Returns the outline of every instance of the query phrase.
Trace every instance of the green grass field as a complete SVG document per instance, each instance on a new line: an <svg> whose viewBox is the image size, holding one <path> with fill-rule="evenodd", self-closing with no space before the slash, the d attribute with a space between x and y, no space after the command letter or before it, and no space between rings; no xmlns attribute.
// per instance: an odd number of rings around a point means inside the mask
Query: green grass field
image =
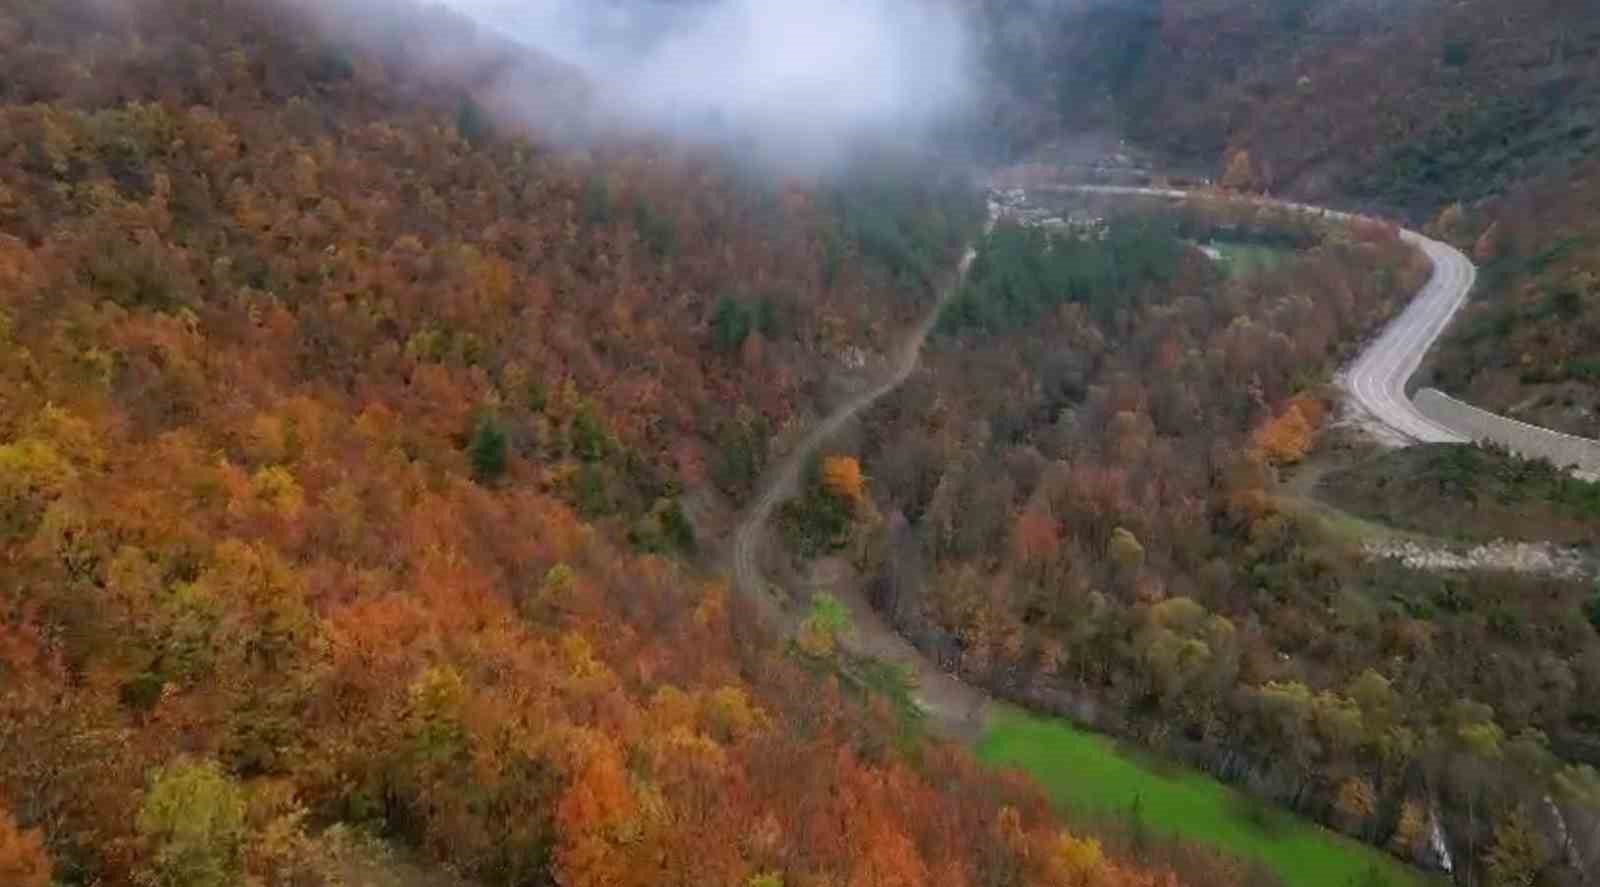
<svg viewBox="0 0 1600 887"><path fill-rule="evenodd" d="M1138 796L1142 820L1151 831L1215 846L1236 856L1259 861L1293 887L1344 887L1375 884L1374 871L1391 887L1423 887L1434 882L1379 851L1280 810L1253 801L1202 773L1175 766L1145 764L1119 750L1110 739L1075 728L1061 720L1037 717L1007 706L994 710L977 754L987 765L1016 767L1034 776L1056 803L1091 815L1124 816Z"/></svg>
<svg viewBox="0 0 1600 887"><path fill-rule="evenodd" d="M1217 241L1209 244L1221 254L1218 264L1225 269L1230 277L1243 277L1274 269L1290 255L1290 251L1262 245L1224 241Z"/></svg>

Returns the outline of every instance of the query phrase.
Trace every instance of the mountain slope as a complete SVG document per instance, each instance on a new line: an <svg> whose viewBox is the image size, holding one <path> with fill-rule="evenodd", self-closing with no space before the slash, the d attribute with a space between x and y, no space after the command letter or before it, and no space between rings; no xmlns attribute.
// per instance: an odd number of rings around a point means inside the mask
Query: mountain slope
<svg viewBox="0 0 1600 887"><path fill-rule="evenodd" d="M1051 119L1073 127L1110 120L1143 145L1164 150L1178 165L1223 172L1233 151L1249 154L1249 185L1315 198L1341 197L1425 214L1453 200L1471 200L1499 193L1516 182L1561 170L1600 144L1600 23L1583 0L1538 0L1510 5L1489 0L1436 0L1257 3L1246 0L1136 0L1130 3L989 4L986 10L996 58L1017 54L1038 63L1001 67L996 78L1022 99L1008 121L1020 148L1049 137ZM1073 35L1052 43L1053 34Z"/></svg>
<svg viewBox="0 0 1600 887"><path fill-rule="evenodd" d="M1498 200L1472 207L1448 209L1434 224L1438 231L1477 251L1483 270L1483 285L1430 362L1436 384L1476 404L1531 422L1593 439L1600 435L1600 282L1600 164L1590 160L1569 174L1529 183Z"/></svg>
<svg viewBox="0 0 1600 887"><path fill-rule="evenodd" d="M929 294L915 285L959 243L964 201L924 188L863 206L820 187L756 187L719 159L646 143L569 152L501 130L444 70L415 71L380 53L320 41L289 7L251 0L153 0L109 5L3 0L0 24L0 874L63 884L559 883L565 885L1030 883L1176 884L1166 865L1135 865L1063 830L1035 789L981 771L965 753L922 739L833 655L792 652L771 638L719 579L698 571L678 496L720 478L733 496L759 466L767 439L753 431L807 408L824 364L849 346L877 347ZM1191 853L1186 881L1236 884L1230 865ZM441 26L396 12L392 31Z"/></svg>

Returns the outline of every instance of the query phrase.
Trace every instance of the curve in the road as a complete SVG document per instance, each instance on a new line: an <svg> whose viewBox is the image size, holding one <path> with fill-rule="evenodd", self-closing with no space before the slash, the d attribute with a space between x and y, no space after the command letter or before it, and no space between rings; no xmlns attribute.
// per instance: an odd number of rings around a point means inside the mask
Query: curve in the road
<svg viewBox="0 0 1600 887"><path fill-rule="evenodd" d="M1362 352L1342 375L1341 381L1357 405L1405 440L1423 443L1469 443L1473 438L1425 416L1407 393L1407 386L1426 354L1467 299L1476 281L1476 267L1459 249L1403 228L1399 236L1425 254L1434 268L1429 281L1405 309ZM1168 198L1178 200L1201 196L1302 213L1342 223L1380 220L1293 202L1171 189L1122 186L1070 185L1034 186L1031 190Z"/></svg>
<svg viewBox="0 0 1600 887"><path fill-rule="evenodd" d="M1476 281L1476 267L1460 250L1404 228L1399 235L1426 255L1434 268L1428 282L1398 317L1392 320L1341 375L1342 384L1357 405L1404 440L1423 443L1466 443L1474 439L1470 430L1456 430L1423 414L1407 393L1407 385L1426 354L1464 304ZM769 593L756 556L766 525L779 503L795 493L803 470L825 442L845 424L903 384L916 369L922 348L945 305L965 280L977 253L973 246L965 251L957 273L940 292L937 301L893 355L888 376L840 406L804 437L769 475L756 500L749 506L735 531L732 550L732 571L735 588L757 603L769 618L783 616L777 597ZM1200 196L1304 213L1335 222L1381 221L1367 217L1286 201L1165 188L1071 184L1032 184L1026 190L1151 197L1184 200ZM985 234L997 223L1002 208L992 202ZM923 659L918 670L951 681Z"/></svg>
<svg viewBox="0 0 1600 887"><path fill-rule="evenodd" d="M1400 235L1425 253L1433 266L1433 275L1420 293L1361 354L1342 376L1346 390L1372 417L1409 441L1466 443L1470 438L1422 415L1405 390L1425 354L1463 304L1474 283L1477 269L1459 250L1406 229ZM735 587L760 605L769 617L780 615L775 597L769 594L756 557L765 526L780 502L795 494L803 470L827 440L852 419L903 384L917 366L921 349L947 302L964 281L977 254L974 247L967 248L954 278L942 289L936 301L892 358L889 375L840 406L809 432L769 475L755 501L747 508L735 531L732 549L732 570ZM1183 200L1201 196L1305 213L1337 222L1355 222L1365 217L1292 202L1151 187L1069 184L1034 184L1025 190L1149 197ZM992 203L985 234L997 223L1001 209Z"/></svg>

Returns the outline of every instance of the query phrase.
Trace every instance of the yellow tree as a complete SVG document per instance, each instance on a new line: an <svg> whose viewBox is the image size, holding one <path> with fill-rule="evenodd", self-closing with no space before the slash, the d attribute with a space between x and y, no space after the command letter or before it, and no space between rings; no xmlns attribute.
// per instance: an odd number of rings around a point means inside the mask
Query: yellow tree
<svg viewBox="0 0 1600 887"><path fill-rule="evenodd" d="M1048 862L1052 874L1051 883L1071 887L1085 887L1098 881L1105 866L1104 852L1098 840L1091 838L1078 838L1064 831L1057 841Z"/></svg>
<svg viewBox="0 0 1600 887"><path fill-rule="evenodd" d="M1484 859L1490 887L1529 887L1536 882L1547 858L1543 844L1525 813L1516 808L1495 827L1493 842Z"/></svg>
<svg viewBox="0 0 1600 887"><path fill-rule="evenodd" d="M1426 826L1424 810L1420 804L1413 800L1406 800L1402 806L1401 813L1393 834L1389 842L1389 848L1398 856L1409 861L1415 859L1421 849Z"/></svg>

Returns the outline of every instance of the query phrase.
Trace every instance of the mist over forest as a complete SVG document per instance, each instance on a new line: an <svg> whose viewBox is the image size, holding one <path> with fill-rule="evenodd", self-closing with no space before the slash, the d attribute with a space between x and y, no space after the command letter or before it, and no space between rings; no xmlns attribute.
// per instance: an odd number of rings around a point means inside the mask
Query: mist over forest
<svg viewBox="0 0 1600 887"><path fill-rule="evenodd" d="M1421 887L1586 887L1600 876L1600 455L1600 11L1581 0L0 0L0 887Z"/></svg>

